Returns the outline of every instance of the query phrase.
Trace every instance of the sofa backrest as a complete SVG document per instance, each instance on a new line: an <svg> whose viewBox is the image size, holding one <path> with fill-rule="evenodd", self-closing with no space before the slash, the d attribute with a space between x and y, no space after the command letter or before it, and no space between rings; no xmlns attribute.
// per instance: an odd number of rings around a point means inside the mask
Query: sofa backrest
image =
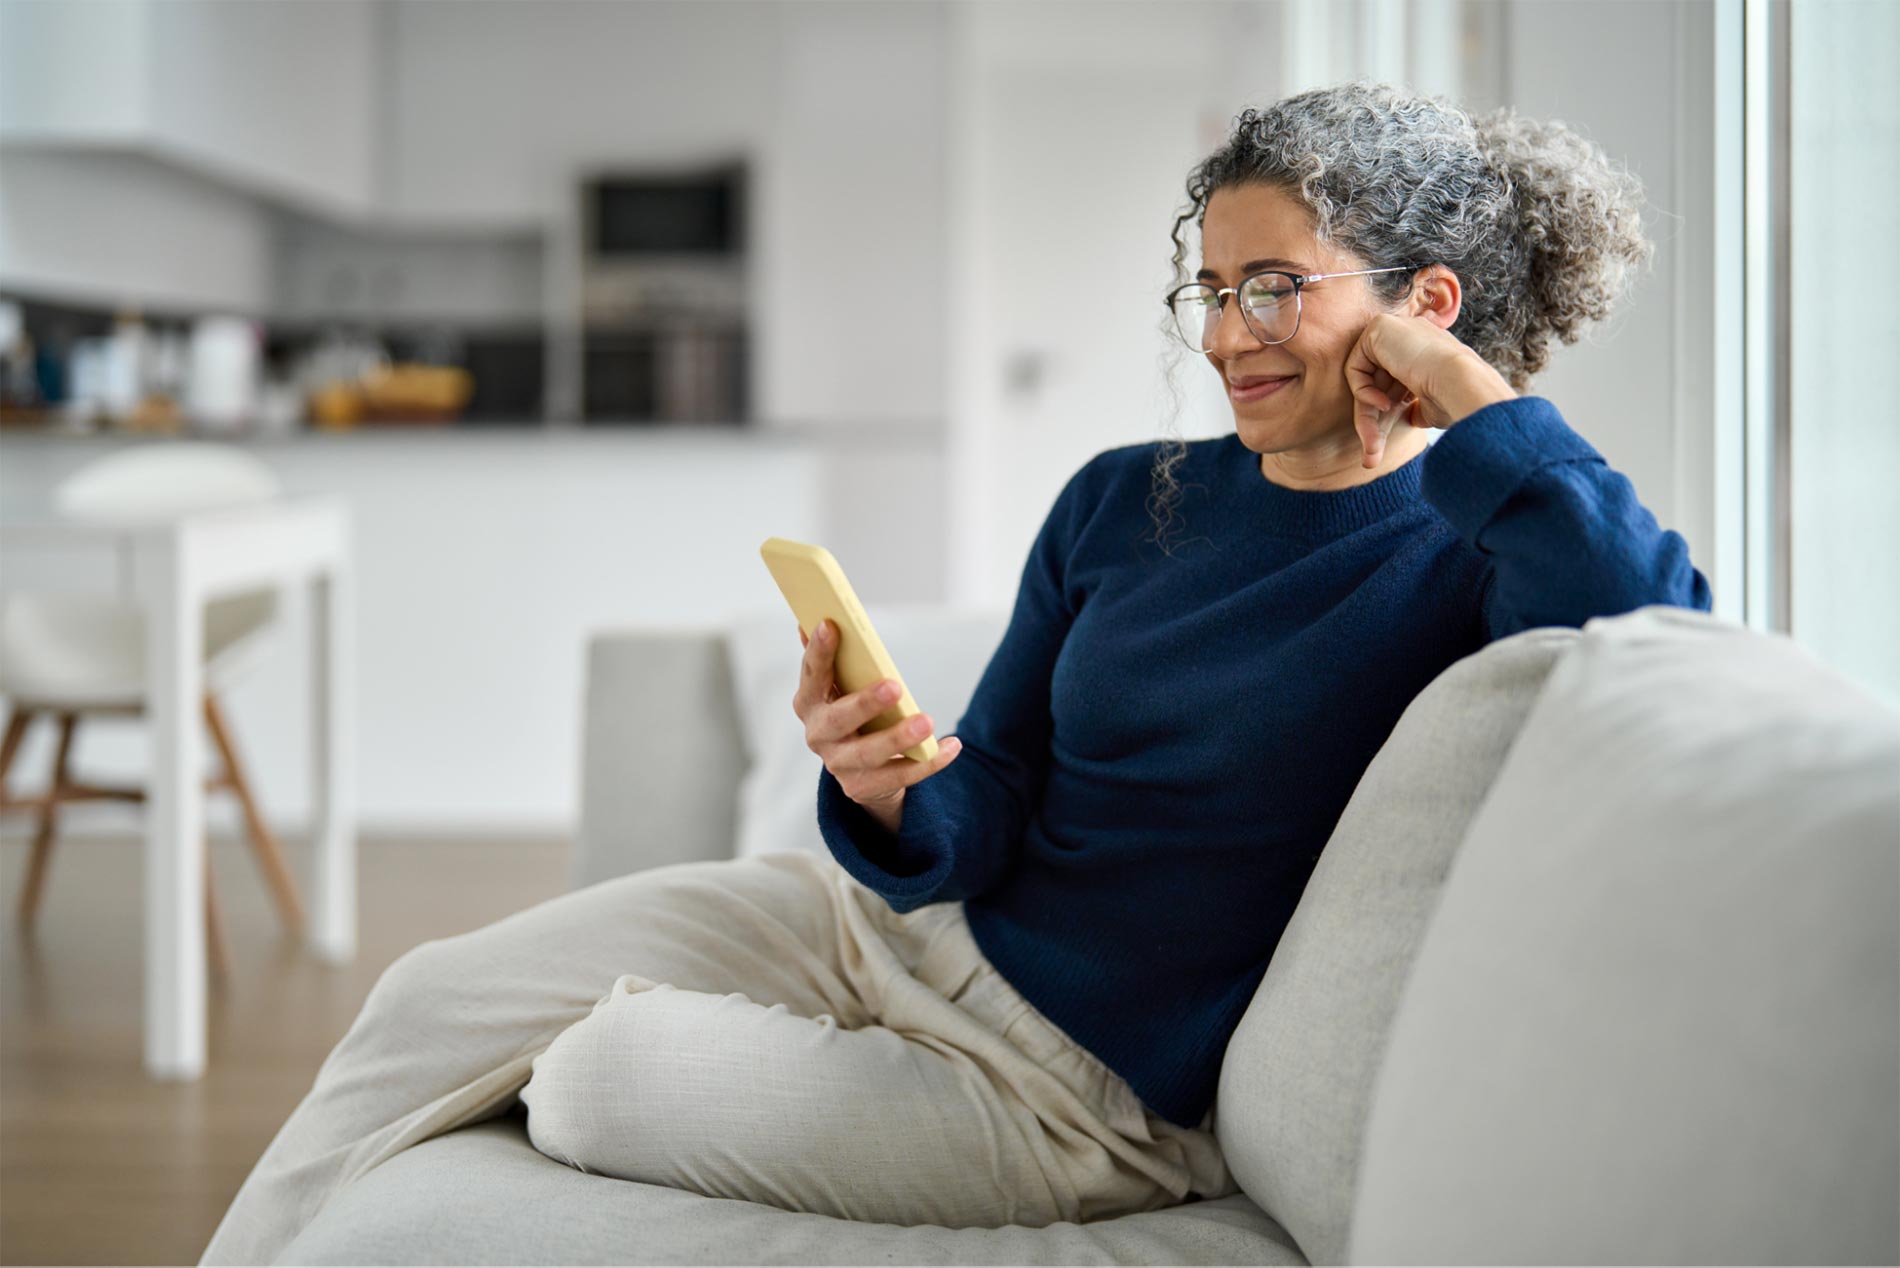
<svg viewBox="0 0 1900 1268"><path fill-rule="evenodd" d="M577 840L569 862L569 888L578 889L610 878L673 863L731 857L737 816L737 796L747 762L723 631L715 628L633 627L598 631L588 643L582 702L581 779Z"/></svg>
<svg viewBox="0 0 1900 1268"><path fill-rule="evenodd" d="M1553 670L1463 842L1393 1019L1368 1121L1348 1261L1375 1263L1900 1263L1900 714L1791 642L1684 609L1656 607L1586 623L1580 641Z"/></svg>
<svg viewBox="0 0 1900 1268"><path fill-rule="evenodd" d="M1363 775L1329 839L1251 1003L1228 1046L1216 1100L1216 1129L1231 1170L1244 1191L1287 1229L1313 1264L1342 1262L1346 1249L1363 1131L1387 1034L1410 964L1462 839L1552 667L1580 636L1575 629L1540 628L1494 642L1442 671L1410 704Z"/></svg>

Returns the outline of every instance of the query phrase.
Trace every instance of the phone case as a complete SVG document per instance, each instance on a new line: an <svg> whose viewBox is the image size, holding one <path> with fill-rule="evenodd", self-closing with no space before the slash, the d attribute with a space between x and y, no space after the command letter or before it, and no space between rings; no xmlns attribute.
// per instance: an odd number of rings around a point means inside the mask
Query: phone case
<svg viewBox="0 0 1900 1268"><path fill-rule="evenodd" d="M826 617L833 621L841 635L835 655L834 675L842 693L854 692L884 678L896 679L902 688L899 699L860 728L860 734L878 730L921 712L835 558L824 547L773 537L761 544L761 555L807 638ZM930 761L939 750L935 736L930 736L902 752L915 761Z"/></svg>

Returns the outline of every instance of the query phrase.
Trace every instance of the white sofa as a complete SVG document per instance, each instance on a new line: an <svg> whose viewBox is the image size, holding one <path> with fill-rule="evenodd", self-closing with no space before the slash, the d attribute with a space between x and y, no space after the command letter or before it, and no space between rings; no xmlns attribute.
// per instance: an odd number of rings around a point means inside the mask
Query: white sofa
<svg viewBox="0 0 1900 1268"><path fill-rule="evenodd" d="M1094 1224L959 1230L862 1224L583 1174L530 1147L521 1109L414 1145L351 1183L306 1224L278 1263L711 1263L1896 1262L1900 1252L1900 716L1789 644L1681 609L1649 608L1575 629L1531 629L1450 666L1415 700L1357 786L1224 1060L1215 1124L1243 1194ZM597 635L588 652L581 837L570 878L576 887L659 864L777 848L821 848L809 818L817 770L789 708L798 649L790 618L775 613L719 630L618 630ZM918 699L948 732L1002 626L996 614L873 610Z"/></svg>

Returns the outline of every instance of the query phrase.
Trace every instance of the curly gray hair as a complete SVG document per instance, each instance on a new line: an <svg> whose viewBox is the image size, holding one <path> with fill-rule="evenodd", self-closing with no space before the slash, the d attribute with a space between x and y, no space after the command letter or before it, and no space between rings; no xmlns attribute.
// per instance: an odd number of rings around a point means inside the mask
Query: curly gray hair
<svg viewBox="0 0 1900 1268"><path fill-rule="evenodd" d="M1209 197L1220 188L1264 184L1284 191L1309 209L1316 238L1371 268L1435 261L1455 273L1462 287L1462 306L1451 331L1522 392L1548 362L1552 338L1575 344L1588 324L1606 319L1655 250L1639 223L1644 191L1638 178L1561 121L1536 122L1506 107L1476 119L1446 97L1418 95L1388 84L1353 82L1298 94L1237 116L1228 141L1194 168L1185 182L1188 201L1171 231L1175 285L1186 282L1184 224L1203 222ZM1176 432L1158 446L1149 509L1164 552L1180 492L1174 473L1186 447ZM1391 273L1366 278L1376 302L1395 307L1413 286L1414 276Z"/></svg>

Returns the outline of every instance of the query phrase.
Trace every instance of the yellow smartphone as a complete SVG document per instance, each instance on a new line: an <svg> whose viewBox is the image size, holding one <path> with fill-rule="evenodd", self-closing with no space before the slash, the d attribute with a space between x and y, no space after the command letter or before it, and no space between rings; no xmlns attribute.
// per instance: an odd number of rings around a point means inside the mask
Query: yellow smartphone
<svg viewBox="0 0 1900 1268"><path fill-rule="evenodd" d="M840 640L835 653L834 676L842 693L856 692L886 677L900 682L901 693L897 701L859 728L860 735L872 732L921 713L836 559L824 547L773 537L761 544L761 556L796 617L801 631L808 639L827 617L836 625ZM919 763L933 759L939 749L934 734L902 752Z"/></svg>

